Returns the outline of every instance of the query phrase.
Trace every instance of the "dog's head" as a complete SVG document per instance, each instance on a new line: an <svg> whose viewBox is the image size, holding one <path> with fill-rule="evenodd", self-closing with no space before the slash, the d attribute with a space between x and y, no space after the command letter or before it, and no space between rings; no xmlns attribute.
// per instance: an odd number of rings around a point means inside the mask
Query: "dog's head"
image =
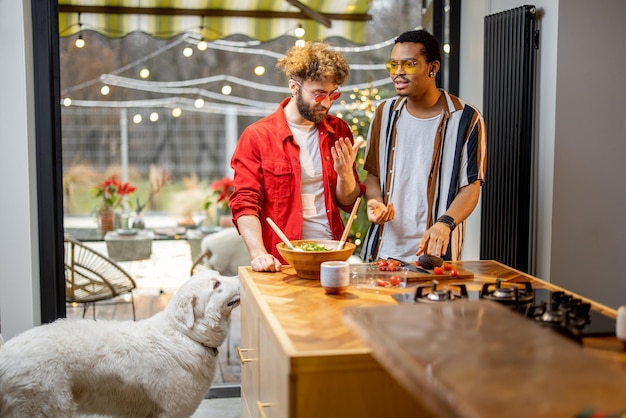
<svg viewBox="0 0 626 418"><path fill-rule="evenodd" d="M231 310L240 304L240 285L237 277L223 277L213 271L201 271L193 276L177 291L168 305L166 311L178 329L192 339L208 347L219 347L225 339L229 329Z"/></svg>

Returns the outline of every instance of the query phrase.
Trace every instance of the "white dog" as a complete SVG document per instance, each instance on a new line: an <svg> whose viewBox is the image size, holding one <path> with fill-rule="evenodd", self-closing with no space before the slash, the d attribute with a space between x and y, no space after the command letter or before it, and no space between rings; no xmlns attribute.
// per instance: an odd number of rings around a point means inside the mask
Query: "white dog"
<svg viewBox="0 0 626 418"><path fill-rule="evenodd" d="M79 414L92 414L121 417L191 417L208 391L215 375L217 350L228 334L231 310L239 304L240 286L237 278L225 278L212 271L202 271L188 280L173 297L165 310L144 321L60 320L31 329L9 340L0 349L0 417L73 417Z"/></svg>

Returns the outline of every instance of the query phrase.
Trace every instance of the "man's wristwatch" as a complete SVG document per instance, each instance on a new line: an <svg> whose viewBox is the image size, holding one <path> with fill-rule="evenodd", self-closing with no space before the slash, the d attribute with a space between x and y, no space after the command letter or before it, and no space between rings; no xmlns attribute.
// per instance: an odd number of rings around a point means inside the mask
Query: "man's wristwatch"
<svg viewBox="0 0 626 418"><path fill-rule="evenodd" d="M457 225L454 219L450 216L446 215L441 215L436 221L444 224L450 228L450 231L453 231L456 227Z"/></svg>

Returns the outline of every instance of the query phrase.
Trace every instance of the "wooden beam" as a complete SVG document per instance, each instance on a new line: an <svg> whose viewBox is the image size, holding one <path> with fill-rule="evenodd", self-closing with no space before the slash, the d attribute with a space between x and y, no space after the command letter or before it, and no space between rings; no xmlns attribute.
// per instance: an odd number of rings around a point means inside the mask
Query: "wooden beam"
<svg viewBox="0 0 626 418"><path fill-rule="evenodd" d="M168 8L121 7L122 6L89 6L67 5L58 4L58 13L111 14L130 15L128 14L143 15L170 16L189 16L212 17L239 17L258 18L281 19L293 19L318 20L303 12L282 12L253 10L200 9ZM372 16L368 14L346 14L320 13L312 11L328 21L332 20L355 21L368 21L372 20Z"/></svg>
<svg viewBox="0 0 626 418"><path fill-rule="evenodd" d="M303 13L319 23L329 28L331 27L331 20L324 15L314 10L297 0L285 0L290 4L300 9Z"/></svg>

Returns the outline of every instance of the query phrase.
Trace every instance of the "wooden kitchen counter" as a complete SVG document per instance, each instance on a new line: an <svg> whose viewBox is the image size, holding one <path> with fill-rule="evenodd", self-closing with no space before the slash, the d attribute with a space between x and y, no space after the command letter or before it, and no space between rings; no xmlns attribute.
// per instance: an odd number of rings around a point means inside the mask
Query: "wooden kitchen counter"
<svg viewBox="0 0 626 418"><path fill-rule="evenodd" d="M261 273L252 271L249 267L240 267L239 274L242 288L241 303L241 344L239 351L241 365L242 417L334 418L357 417L361 418L402 417L431 417L420 401L413 398L371 355L371 349L341 319L346 307L398 305L390 296L395 290L379 289L357 289L350 287L345 295L326 295L318 281L299 279L291 267L277 273Z"/></svg>
<svg viewBox="0 0 626 418"><path fill-rule="evenodd" d="M474 273L474 282L491 282L499 278L507 282L517 282L530 281L536 287L543 287L555 291L562 290L592 305L592 309L614 319L618 316L616 310L580 295L530 275L517 270L495 261L490 260L488 261L471 261L455 262L454 264L464 269ZM626 371L626 351L624 345L614 337L591 337L583 339L583 345L585 350L618 364Z"/></svg>
<svg viewBox="0 0 626 418"><path fill-rule="evenodd" d="M439 321L449 325L440 332L433 330L434 318L426 304L398 304L390 297L394 293L411 293L412 289L355 288L351 285L343 296L326 295L317 281L299 279L291 267L277 273L259 273L243 266L239 272L242 288L241 306L242 338L239 353L242 364L242 417L421 417L434 416L473 417L559 417L564 409L552 402L541 402L548 396L545 388L553 384L574 390L567 399L580 400L565 410L582 412L583 406L626 410L626 362L621 345L613 338L593 338L593 345L585 341L584 348L491 301L467 302L471 308L462 308L457 302L440 305ZM474 279L464 282L475 286L501 278L509 282L530 281L536 286L559 290L556 286L492 261L456 262L458 267L474 273ZM615 310L583 298L595 309L615 318ZM514 414L509 406L534 405L531 414ZM467 328L459 335L452 325ZM593 398L602 401L601 405L588 404ZM554 389L561 397L570 390ZM488 328L489 323L494 323L494 331ZM495 353L505 354L500 358L494 357ZM576 396L580 392L589 396Z"/></svg>
<svg viewBox="0 0 626 418"><path fill-rule="evenodd" d="M372 348L374 357L410 392L418 399L424 400L439 417L577 417L594 410L616 414L626 412L626 376L623 346L613 338L586 338L582 346L534 323L511 309L489 300L431 304L404 304L399 306L350 308L345 311L344 318ZM489 282L500 278L510 282L531 281L534 287L547 287L553 290L564 290L548 283L491 261L456 263L475 274L474 281ZM592 308L614 317L616 311L582 297Z"/></svg>

